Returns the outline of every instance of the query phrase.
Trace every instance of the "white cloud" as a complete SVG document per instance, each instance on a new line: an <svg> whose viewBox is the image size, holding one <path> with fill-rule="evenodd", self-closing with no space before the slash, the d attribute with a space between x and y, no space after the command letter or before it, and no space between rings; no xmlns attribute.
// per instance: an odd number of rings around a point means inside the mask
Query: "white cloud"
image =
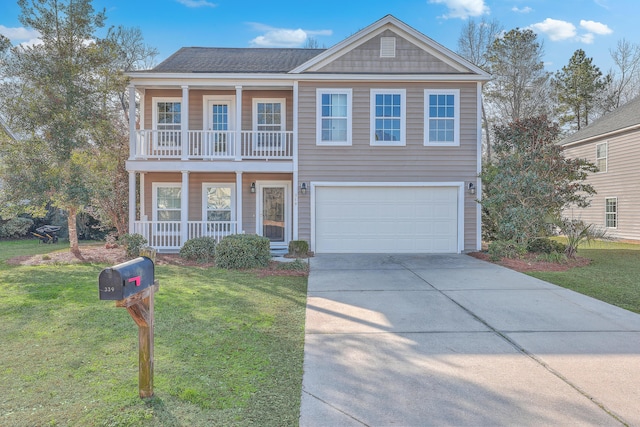
<svg viewBox="0 0 640 427"><path fill-rule="evenodd" d="M177 0L177 2L181 4L190 8L209 7L215 8L218 5L205 0Z"/></svg>
<svg viewBox="0 0 640 427"><path fill-rule="evenodd" d="M332 30L311 30L295 29L275 28L259 23L250 23L255 30L264 32L264 34L257 37L250 41L250 45L258 47L284 47L289 48L302 46L310 36L328 36L332 35Z"/></svg>
<svg viewBox="0 0 640 427"><path fill-rule="evenodd" d="M0 25L0 33L8 38L13 41L28 40L36 39L40 37L39 32L21 27L15 27L13 28Z"/></svg>
<svg viewBox="0 0 640 427"><path fill-rule="evenodd" d="M571 23L566 21L551 19L553 18L548 18L541 22L531 25L531 28L536 31L546 34L553 41L563 40L572 38L576 36L576 27Z"/></svg>
<svg viewBox="0 0 640 427"><path fill-rule="evenodd" d="M522 13L524 14L532 12L533 10L531 7L527 6L526 6L521 9L516 6L514 6L511 10L514 12L518 13Z"/></svg>
<svg viewBox="0 0 640 427"><path fill-rule="evenodd" d="M603 24L599 22L582 20L580 22L580 26L589 32L594 33L600 35L607 35L613 33L613 30L609 28L606 24Z"/></svg>
<svg viewBox="0 0 640 427"><path fill-rule="evenodd" d="M442 17L447 18L456 18L465 19L469 17L474 17L489 13L489 7L485 5L484 0L428 0L429 3L441 4L445 4L450 12Z"/></svg>
<svg viewBox="0 0 640 427"><path fill-rule="evenodd" d="M581 42L587 44L592 44L594 41L594 37L595 37L593 33L586 33L584 34L579 36L578 39Z"/></svg>

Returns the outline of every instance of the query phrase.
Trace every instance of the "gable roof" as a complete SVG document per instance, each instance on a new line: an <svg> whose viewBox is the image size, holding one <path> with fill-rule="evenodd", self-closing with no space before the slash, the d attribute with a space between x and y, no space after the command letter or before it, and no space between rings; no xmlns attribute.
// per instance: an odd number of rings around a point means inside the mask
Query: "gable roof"
<svg viewBox="0 0 640 427"><path fill-rule="evenodd" d="M220 48L198 47L183 47L150 71L154 72L199 73L287 73L323 52L325 49L266 48Z"/></svg>
<svg viewBox="0 0 640 427"><path fill-rule="evenodd" d="M611 112L603 116L585 128L560 141L560 145L567 145L581 142L598 137L602 137L609 134L630 130L634 128L640 128L640 96Z"/></svg>
<svg viewBox="0 0 640 427"><path fill-rule="evenodd" d="M453 68L460 74L475 74L482 80L488 80L491 76L485 71L448 49L391 15L386 16L323 52L291 71L293 73L300 73L317 71L325 65L337 59L388 29L394 31Z"/></svg>

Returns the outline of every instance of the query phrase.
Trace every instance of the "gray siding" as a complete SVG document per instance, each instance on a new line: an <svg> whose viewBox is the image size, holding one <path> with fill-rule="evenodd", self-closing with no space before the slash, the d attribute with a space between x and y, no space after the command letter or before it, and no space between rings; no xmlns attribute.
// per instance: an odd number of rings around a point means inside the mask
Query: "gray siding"
<svg viewBox="0 0 640 427"><path fill-rule="evenodd" d="M610 138L605 138L565 148L566 157L577 158L583 158L595 163L596 157L596 145L603 142L608 142L608 164L607 171L589 175L588 182L596 188L597 193L592 199L590 207L583 209L575 209L565 213L605 229L605 198L618 197L618 229L606 228L610 236L623 239L640 240L640 197L638 197L638 185L640 181L640 175L638 165L640 158L640 130L637 130L616 135Z"/></svg>
<svg viewBox="0 0 640 427"><path fill-rule="evenodd" d="M390 30L387 30L340 57L317 71L325 73L369 73L373 72L380 73L405 73L409 74L416 73L422 74L433 73L451 74L460 72L446 63ZM396 58L380 58L380 37L396 37Z"/></svg>
<svg viewBox="0 0 640 427"><path fill-rule="evenodd" d="M417 83L395 84L381 83L323 83L319 84L299 83L299 182L330 181L343 182L477 182L477 87L475 83L441 83L423 84ZM316 146L316 91L317 87L353 89L353 123L352 146ZM405 88L407 98L407 138L405 147L370 146L370 92L372 88L378 89L393 88ZM460 147L424 147L424 89L460 89L461 128ZM476 250L477 203L474 196L465 193L464 220L464 250ZM311 230L310 197L308 192L306 196L299 195L299 239L310 240Z"/></svg>

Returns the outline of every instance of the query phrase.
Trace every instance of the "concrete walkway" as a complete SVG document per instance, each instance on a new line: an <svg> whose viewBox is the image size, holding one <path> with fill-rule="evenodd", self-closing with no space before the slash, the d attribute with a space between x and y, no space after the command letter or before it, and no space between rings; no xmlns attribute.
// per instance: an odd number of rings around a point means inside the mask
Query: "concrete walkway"
<svg viewBox="0 0 640 427"><path fill-rule="evenodd" d="M304 370L300 426L496 426L501 425L528 426L640 425L640 316L593 299L510 270L463 255L318 255L311 259L306 320Z"/></svg>

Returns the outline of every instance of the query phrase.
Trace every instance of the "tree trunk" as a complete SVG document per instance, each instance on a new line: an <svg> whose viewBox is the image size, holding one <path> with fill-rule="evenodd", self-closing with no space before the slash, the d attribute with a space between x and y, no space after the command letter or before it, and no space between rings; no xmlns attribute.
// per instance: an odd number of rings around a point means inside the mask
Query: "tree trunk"
<svg viewBox="0 0 640 427"><path fill-rule="evenodd" d="M68 210L68 230L69 236L70 250L76 257L80 257L80 253L77 233L76 222L77 213L78 209L75 207L70 207Z"/></svg>

